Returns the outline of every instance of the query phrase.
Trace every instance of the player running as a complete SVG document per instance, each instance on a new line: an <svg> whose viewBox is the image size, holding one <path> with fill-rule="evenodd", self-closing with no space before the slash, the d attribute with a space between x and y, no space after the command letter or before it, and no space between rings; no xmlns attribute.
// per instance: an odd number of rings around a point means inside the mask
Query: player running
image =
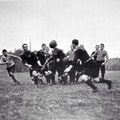
<svg viewBox="0 0 120 120"><path fill-rule="evenodd" d="M9 54L5 48L4 50L3 48L2 53L3 54L0 61L0 65L4 65L5 63L6 67L7 71L8 71L9 75L12 79L14 83L13 85L20 85L20 82L16 79L14 75L15 71L15 64L12 58L13 58L13 57L18 59L21 60L21 58L15 55L11 54Z"/></svg>
<svg viewBox="0 0 120 120"><path fill-rule="evenodd" d="M108 89L111 89L111 81L107 80L99 79L98 76L97 63L92 59L91 58L88 54L86 50L85 49L81 49L78 45L79 43L77 39L74 39L72 42L73 47L76 49L74 53L75 54L74 61L68 68L66 68L65 72L69 72L77 61L79 59L81 60L83 67L83 76L82 74L81 79L85 81L85 83L93 89L93 92L98 92L98 90L96 86L92 83L92 79L95 79L93 80L99 83L106 83L108 85Z"/></svg>

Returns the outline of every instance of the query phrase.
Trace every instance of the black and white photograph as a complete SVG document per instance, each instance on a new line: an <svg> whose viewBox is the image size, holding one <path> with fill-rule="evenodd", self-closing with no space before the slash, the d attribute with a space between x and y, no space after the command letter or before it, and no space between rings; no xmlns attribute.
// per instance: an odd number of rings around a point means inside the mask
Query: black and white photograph
<svg viewBox="0 0 120 120"><path fill-rule="evenodd" d="M0 120L120 120L120 0L0 0Z"/></svg>

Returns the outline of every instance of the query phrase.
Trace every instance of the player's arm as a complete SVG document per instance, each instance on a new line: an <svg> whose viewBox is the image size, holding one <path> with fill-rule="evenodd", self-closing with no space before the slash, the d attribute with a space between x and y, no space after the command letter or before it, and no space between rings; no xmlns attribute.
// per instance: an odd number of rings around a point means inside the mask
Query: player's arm
<svg viewBox="0 0 120 120"><path fill-rule="evenodd" d="M0 65L4 65L9 62L4 62L0 60Z"/></svg>
<svg viewBox="0 0 120 120"><path fill-rule="evenodd" d="M18 56L17 55L9 54L10 56L18 59L21 61L23 60Z"/></svg>
<svg viewBox="0 0 120 120"><path fill-rule="evenodd" d="M40 61L39 59L37 62L39 66L43 66L42 65Z"/></svg>
<svg viewBox="0 0 120 120"><path fill-rule="evenodd" d="M79 51L78 50L74 52L74 60L71 62L69 67L65 69L64 73L65 72L67 73L70 72L74 65L76 65L77 62L79 57Z"/></svg>
<svg viewBox="0 0 120 120"><path fill-rule="evenodd" d="M27 63L24 64L24 65L29 68L32 69L32 65L31 65Z"/></svg>
<svg viewBox="0 0 120 120"><path fill-rule="evenodd" d="M30 68L31 69L32 69L32 65L28 64L23 56L21 54L21 59L22 61L25 66Z"/></svg>
<svg viewBox="0 0 120 120"><path fill-rule="evenodd" d="M36 58L37 60L37 62L39 66L42 66L41 61L40 61L38 56L42 55L40 53L40 51L38 51L36 56L34 53L35 60Z"/></svg>
<svg viewBox="0 0 120 120"><path fill-rule="evenodd" d="M94 56L95 52L94 50L90 56L92 59Z"/></svg>
<svg viewBox="0 0 120 120"><path fill-rule="evenodd" d="M1 56L0 61L0 65L4 65L9 62L4 61L4 60Z"/></svg>
<svg viewBox="0 0 120 120"><path fill-rule="evenodd" d="M97 56L98 52L99 51L94 51L91 55L90 57L92 58L96 56Z"/></svg>
<svg viewBox="0 0 120 120"><path fill-rule="evenodd" d="M105 62L102 63L103 65L107 63L109 59L107 51L105 55L106 59Z"/></svg>

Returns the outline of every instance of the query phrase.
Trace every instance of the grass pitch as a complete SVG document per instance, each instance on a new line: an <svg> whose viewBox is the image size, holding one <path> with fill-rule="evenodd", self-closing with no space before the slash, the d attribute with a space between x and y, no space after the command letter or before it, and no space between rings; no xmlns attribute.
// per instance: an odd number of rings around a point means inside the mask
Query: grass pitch
<svg viewBox="0 0 120 120"><path fill-rule="evenodd" d="M59 85L49 86L45 85L41 85L40 88L36 88L36 87L32 82L29 77L29 73L17 73L15 74L17 78L22 84L19 86L13 86L11 85L12 81L9 77L4 67L0 67L0 120L120 120L120 73L119 71L109 72L106 73L106 79L109 79L113 81L113 86L112 90L108 90L106 85L102 84L99 84L95 83L95 85L99 88L99 92L97 93L92 93L92 90L86 85L82 83L80 83L76 85L63 85L65 86Z"/></svg>

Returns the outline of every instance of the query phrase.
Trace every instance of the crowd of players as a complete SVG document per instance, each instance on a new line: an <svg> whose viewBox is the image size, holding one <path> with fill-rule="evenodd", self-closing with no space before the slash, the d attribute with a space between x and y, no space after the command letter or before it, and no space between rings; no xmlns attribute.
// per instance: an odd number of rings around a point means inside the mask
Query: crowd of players
<svg viewBox="0 0 120 120"><path fill-rule="evenodd" d="M107 84L109 90L110 88L111 90L112 81L104 79L105 71L105 65L109 58L107 53L104 49L104 44L96 45L95 50L91 55L89 55L84 47L84 45L79 45L79 41L77 39L73 39L71 43L71 50L65 54L61 49L57 48L57 43L54 39L49 43L49 47L46 46L46 44L42 44L41 47L42 49L38 51L33 52L28 49L28 45L27 44L23 44L22 46L23 52L20 57L10 54L9 55L6 49L2 50L3 55L2 55L0 64L6 64L8 73L13 80L15 85L17 85L21 83L16 79L14 75L15 69L15 65L12 59L12 57L16 57L22 61L24 65L28 67L30 71L30 75L31 79L38 88L41 84L54 85L56 84L56 73L57 75L58 81L57 83L64 85L69 84L73 84L78 83L79 78L90 87L92 88L93 92L98 92L98 88L93 84L96 83L103 83ZM50 48L52 49L52 53L48 53ZM99 72L101 68L101 77L99 77ZM44 81L46 78L46 82Z"/></svg>

